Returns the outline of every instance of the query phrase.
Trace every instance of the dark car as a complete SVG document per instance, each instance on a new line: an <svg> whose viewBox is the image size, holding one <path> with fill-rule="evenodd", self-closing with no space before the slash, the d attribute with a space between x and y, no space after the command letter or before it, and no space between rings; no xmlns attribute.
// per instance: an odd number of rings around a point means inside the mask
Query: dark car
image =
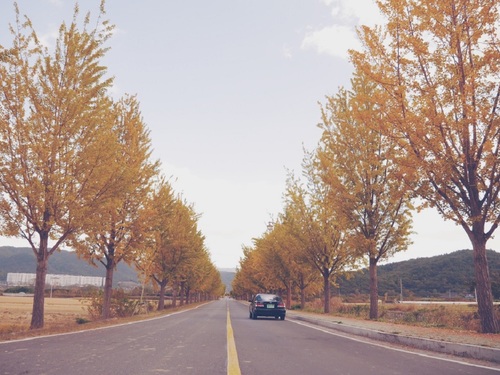
<svg viewBox="0 0 500 375"><path fill-rule="evenodd" d="M255 319L260 316L273 317L276 319L280 318L281 320L285 320L286 312L286 308L284 303L281 297L277 295L273 294L256 294L250 302L249 309L249 316L251 319Z"/></svg>

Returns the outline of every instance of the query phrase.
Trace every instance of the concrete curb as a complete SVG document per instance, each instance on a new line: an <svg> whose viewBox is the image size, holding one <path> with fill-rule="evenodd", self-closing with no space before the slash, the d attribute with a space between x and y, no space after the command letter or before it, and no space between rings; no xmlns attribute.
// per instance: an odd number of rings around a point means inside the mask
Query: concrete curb
<svg viewBox="0 0 500 375"><path fill-rule="evenodd" d="M453 355L466 358L470 358L492 362L500 363L500 349L473 345L449 342L415 337L411 337L398 334L387 333L360 327L348 325L340 322L331 321L302 316L297 314L287 314L289 318L310 323L320 326L337 330L346 333L386 342L409 346L414 348Z"/></svg>

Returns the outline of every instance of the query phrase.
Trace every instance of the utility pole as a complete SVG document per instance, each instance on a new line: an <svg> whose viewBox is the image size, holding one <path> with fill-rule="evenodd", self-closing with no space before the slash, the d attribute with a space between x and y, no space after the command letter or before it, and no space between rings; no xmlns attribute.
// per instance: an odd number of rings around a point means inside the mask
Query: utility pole
<svg viewBox="0 0 500 375"><path fill-rule="evenodd" d="M403 293L402 278L399 278L400 286L400 302L403 302Z"/></svg>

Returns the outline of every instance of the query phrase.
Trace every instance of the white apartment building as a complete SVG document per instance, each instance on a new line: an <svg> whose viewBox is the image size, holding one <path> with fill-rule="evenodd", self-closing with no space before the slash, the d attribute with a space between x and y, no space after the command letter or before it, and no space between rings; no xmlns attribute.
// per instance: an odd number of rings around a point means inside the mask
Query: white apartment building
<svg viewBox="0 0 500 375"><path fill-rule="evenodd" d="M46 274L46 286L56 286L60 287L67 286L90 286L103 287L105 278L103 277L75 275L68 275ZM35 282L36 274L32 273L7 273L7 286L34 286Z"/></svg>

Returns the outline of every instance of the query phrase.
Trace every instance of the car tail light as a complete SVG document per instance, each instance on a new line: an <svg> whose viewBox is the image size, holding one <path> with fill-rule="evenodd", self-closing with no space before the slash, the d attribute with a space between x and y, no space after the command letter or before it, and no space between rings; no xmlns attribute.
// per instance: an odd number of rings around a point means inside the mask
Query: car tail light
<svg viewBox="0 0 500 375"><path fill-rule="evenodd" d="M283 302L279 303L278 303L277 307L284 308L285 306Z"/></svg>
<svg viewBox="0 0 500 375"><path fill-rule="evenodd" d="M256 307L264 307L264 304L262 303L256 303Z"/></svg>

